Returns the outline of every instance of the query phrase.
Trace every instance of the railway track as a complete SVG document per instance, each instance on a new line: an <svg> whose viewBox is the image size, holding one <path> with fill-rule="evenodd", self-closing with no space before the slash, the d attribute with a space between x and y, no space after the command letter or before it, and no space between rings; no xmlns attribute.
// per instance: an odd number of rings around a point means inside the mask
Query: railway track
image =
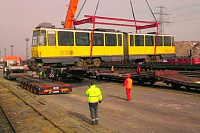
<svg viewBox="0 0 200 133"><path fill-rule="evenodd" d="M5 133L15 133L16 132L13 127L12 124L11 124L9 119L4 111L1 107L0 105L0 132Z"/></svg>
<svg viewBox="0 0 200 133"><path fill-rule="evenodd" d="M51 130L53 126L55 128L52 130L59 132L65 132L62 128L57 125L47 117L41 113L41 111L34 107L36 103L30 103L30 101L28 100L24 100L26 99L22 98L22 96L17 94L12 88L11 90L12 86L11 88L8 84L6 85L1 82L1 84L4 88L8 90L10 94L9 94L13 99L17 99L18 100L14 102L20 103L23 107L22 110L28 108L29 111L37 114L35 115L37 116L33 116L38 118L39 118L39 117L43 119L41 124L48 123L48 125L52 125L50 126L48 127L52 127L50 128ZM12 128L14 132L20 132L20 128L19 130L18 127L14 124L15 122L11 123L7 116L8 123L9 122L11 126L11 128ZM45 130L43 131L47 130L47 128L42 126L40 128L41 131ZM39 102L36 104L41 103L39 104L43 105L45 104L40 101L36 101ZM28 117L25 119L29 119L32 117ZM36 126L36 123L33 122L32 124L34 125L35 124ZM25 114L21 113L22 116ZM15 105L18 106L18 104ZM17 108L15 107L14 107L15 109ZM10 109L9 111L11 111ZM14 112L16 112L15 110ZM45 121L47 122L44 122Z"/></svg>
<svg viewBox="0 0 200 133"><path fill-rule="evenodd" d="M80 122L74 116L70 116L70 114L66 114L66 111L61 108L54 103L49 102L45 100L45 95L42 96L31 93L30 92L19 87L17 82L8 81L5 79L1 78L0 85L0 91L4 93L0 93L0 104L4 109L5 107L5 113L9 117L8 121L10 122L14 132L53 132L59 133L78 132L93 132L93 130L92 126L85 123L80 126ZM109 130L108 130L104 128L100 129L97 129L103 132L109 132ZM64 95L69 95L67 94L61 94ZM47 97L51 95L46 95Z"/></svg>

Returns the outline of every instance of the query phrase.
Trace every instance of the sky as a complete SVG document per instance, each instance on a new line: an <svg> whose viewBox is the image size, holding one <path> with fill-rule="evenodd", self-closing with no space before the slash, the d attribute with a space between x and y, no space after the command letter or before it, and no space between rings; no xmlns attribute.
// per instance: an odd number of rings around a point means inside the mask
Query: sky
<svg viewBox="0 0 200 133"><path fill-rule="evenodd" d="M67 6L70 0L0 0L0 58L3 58L6 54L6 56L11 55L11 45L13 45L12 49L13 55L20 56L24 59L26 59L26 57L31 58L31 54L32 32L36 26L40 23L45 22L49 22L59 28L62 28L61 21L64 21L65 19L68 7ZM176 41L200 41L200 0L147 0L151 10L149 8L145 0L131 0L136 20L155 21L152 13L154 14L157 21L159 21L161 17L159 14L160 12L160 8L162 5L162 19L164 23L163 34L169 34L174 35ZM101 0L97 9L98 0L87 0L86 3L77 19L80 20L84 18L84 15L94 15L96 9L96 16L111 17L127 19L133 19L132 8L131 10L130 0ZM135 28L126 27L97 25L96 28L110 28L127 32L135 32ZM85 0L79 0L77 12L78 13ZM78 26L77 28L92 28L92 25L87 24ZM156 29L143 30L142 33L156 31ZM27 46L28 43L28 55L26 54ZM25 38L29 38L29 41L25 41Z"/></svg>

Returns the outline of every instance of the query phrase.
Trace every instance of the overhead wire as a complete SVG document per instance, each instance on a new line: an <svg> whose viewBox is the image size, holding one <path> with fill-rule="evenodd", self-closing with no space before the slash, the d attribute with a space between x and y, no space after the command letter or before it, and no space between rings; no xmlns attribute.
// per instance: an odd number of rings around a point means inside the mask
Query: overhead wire
<svg viewBox="0 0 200 133"><path fill-rule="evenodd" d="M181 7L169 10L167 11L172 11L181 9L193 6L196 6L200 4L200 3L197 3L193 4L186 6Z"/></svg>
<svg viewBox="0 0 200 133"><path fill-rule="evenodd" d="M176 8L170 10L166 10L169 12L174 11L172 12L176 11L180 11L182 12L178 13L172 13L176 15L171 16L171 20L172 18L174 22L178 22L184 20L189 21L198 20L195 18L200 18L195 16L195 15L199 15L200 10L190 10L192 6L193 7L198 6L200 4L199 2L194 4L189 5ZM180 10L182 9L186 9L188 10L189 8L189 11L184 11L184 12ZM193 16L195 17L190 17Z"/></svg>

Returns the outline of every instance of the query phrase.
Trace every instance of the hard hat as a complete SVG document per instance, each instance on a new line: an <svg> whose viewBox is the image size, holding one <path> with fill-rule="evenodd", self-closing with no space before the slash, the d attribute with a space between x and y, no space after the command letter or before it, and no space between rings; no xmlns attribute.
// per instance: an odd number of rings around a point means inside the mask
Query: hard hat
<svg viewBox="0 0 200 133"><path fill-rule="evenodd" d="M96 84L93 80L91 83L91 85L95 85Z"/></svg>
<svg viewBox="0 0 200 133"><path fill-rule="evenodd" d="M127 74L126 77L129 78L130 78L130 74Z"/></svg>

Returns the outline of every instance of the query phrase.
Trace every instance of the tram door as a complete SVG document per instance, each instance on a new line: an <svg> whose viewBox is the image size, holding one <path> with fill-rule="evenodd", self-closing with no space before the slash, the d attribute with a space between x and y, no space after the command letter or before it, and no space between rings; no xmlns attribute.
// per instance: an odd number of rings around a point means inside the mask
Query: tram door
<svg viewBox="0 0 200 133"><path fill-rule="evenodd" d="M125 45L123 45L124 49L123 47L124 51L124 60L129 60L128 46L128 34L126 33L124 33L124 37L123 42L124 40L123 44Z"/></svg>

